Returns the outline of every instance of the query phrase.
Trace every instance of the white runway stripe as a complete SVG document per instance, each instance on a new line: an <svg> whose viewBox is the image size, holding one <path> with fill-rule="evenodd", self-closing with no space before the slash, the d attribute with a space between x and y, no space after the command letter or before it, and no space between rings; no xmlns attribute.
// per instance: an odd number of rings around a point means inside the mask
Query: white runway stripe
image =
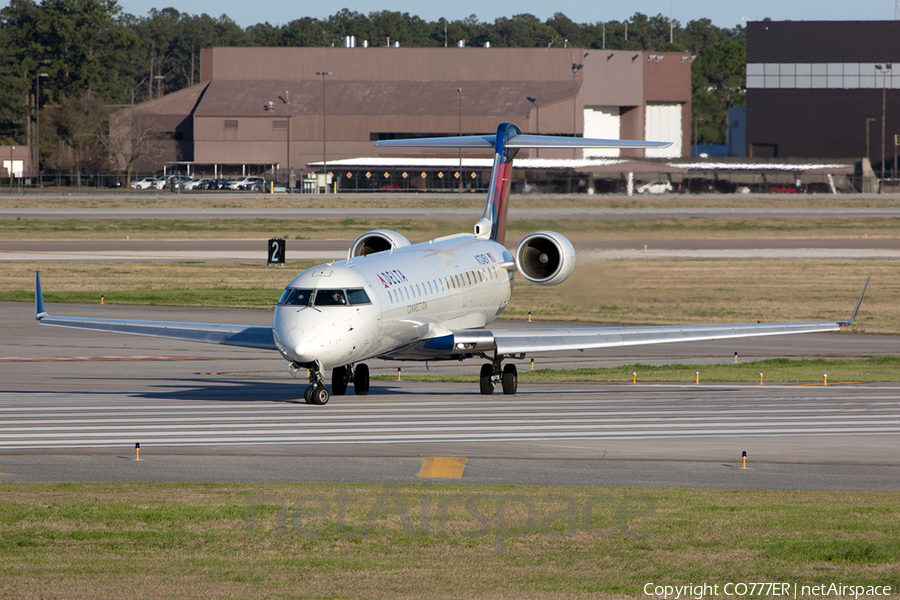
<svg viewBox="0 0 900 600"><path fill-rule="evenodd" d="M668 399L664 388L644 387L639 395L628 393L635 388L623 388L622 393L567 399L564 393L481 398L468 395L433 400L357 400L353 396L335 397L327 407L259 401L159 403L137 397L107 404L95 397L83 405L69 396L61 402L51 394L0 394L0 450L131 447L138 441L143 447L366 444L491 442L504 441L660 439L738 436L798 436L900 434L900 400L894 395L843 394L772 399L744 397L741 386L723 386L720 392L674 401Z"/></svg>

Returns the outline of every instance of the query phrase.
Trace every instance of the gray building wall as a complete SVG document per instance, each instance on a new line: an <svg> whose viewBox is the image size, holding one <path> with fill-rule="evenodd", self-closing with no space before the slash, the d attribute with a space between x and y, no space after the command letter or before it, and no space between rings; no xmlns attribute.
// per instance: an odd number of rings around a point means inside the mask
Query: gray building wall
<svg viewBox="0 0 900 600"><path fill-rule="evenodd" d="M809 21L805 22L749 22L747 32L747 140L751 156L844 158L870 156L875 163L881 163L882 150L886 161L892 161L894 149L893 136L900 133L900 63L895 74L893 64L900 61L900 21L862 21L840 22ZM868 118L869 146L865 145ZM882 124L884 128L884 142L882 146Z"/></svg>

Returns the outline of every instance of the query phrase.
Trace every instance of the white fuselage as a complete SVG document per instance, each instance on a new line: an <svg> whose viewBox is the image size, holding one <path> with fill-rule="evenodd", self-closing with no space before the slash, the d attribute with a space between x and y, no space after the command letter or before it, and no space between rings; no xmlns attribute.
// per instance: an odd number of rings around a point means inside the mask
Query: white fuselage
<svg viewBox="0 0 900 600"><path fill-rule="evenodd" d="M509 268L513 259L506 247L486 238L460 234L311 268L298 275L288 284L284 299L292 290L310 291L313 299L287 304L280 302L275 311L273 325L276 345L287 360L304 366L318 363L324 369L356 363L372 357L399 352L420 340L447 335L453 330L482 327L496 318L507 305L511 294L514 271ZM324 301L327 292L329 300L335 291L345 292L343 303Z"/></svg>

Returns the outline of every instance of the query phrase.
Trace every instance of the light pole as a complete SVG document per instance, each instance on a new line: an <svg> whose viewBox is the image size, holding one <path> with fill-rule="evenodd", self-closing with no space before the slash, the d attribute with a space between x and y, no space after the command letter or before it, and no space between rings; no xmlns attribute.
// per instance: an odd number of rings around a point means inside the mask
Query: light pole
<svg viewBox="0 0 900 600"><path fill-rule="evenodd" d="M881 133L881 183L879 186L879 193L882 193L884 184L885 168L885 159L884 150L886 139L886 79L888 72L892 72L892 63L887 63L883 65L879 64L875 65L876 69L882 72L883 83L882 106Z"/></svg>
<svg viewBox="0 0 900 600"><path fill-rule="evenodd" d="M866 142L866 150L865 154L866 158L870 161L870 124L876 120L875 118L866 118L865 136ZM870 166L871 168L871 161Z"/></svg>
<svg viewBox="0 0 900 600"><path fill-rule="evenodd" d="M537 102L536 98L530 97L530 96L526 98L529 102L533 104L536 110L536 129L535 133L539 135L540 134L539 117L539 106ZM539 148L537 148L535 157L539 159Z"/></svg>
<svg viewBox="0 0 900 600"><path fill-rule="evenodd" d="M40 178L40 141L39 128L40 106L40 82L41 78L49 77L49 73L39 73L36 77L35 115L34 153L33 151L34 158L33 167L36 171Z"/></svg>
<svg viewBox="0 0 900 600"><path fill-rule="evenodd" d="M327 171L326 136L326 128L327 124L326 117L326 107L325 84L325 80L326 76L332 75L332 72L316 72L316 75L322 77L322 106L323 128L323 180L326 194L328 190Z"/></svg>
<svg viewBox="0 0 900 600"><path fill-rule="evenodd" d="M461 138L462 134L462 89L457 87L458 99L458 134ZM459 168L458 189L459 193L463 191L463 177L462 164L461 147L459 150Z"/></svg>
<svg viewBox="0 0 900 600"><path fill-rule="evenodd" d="M578 110L577 97L577 74L584 67L583 63L575 63L573 59L571 68L573 77L573 137L577 137L577 114ZM577 160L578 154L578 149L573 149L573 155ZM585 53L583 58L588 56L588 53Z"/></svg>

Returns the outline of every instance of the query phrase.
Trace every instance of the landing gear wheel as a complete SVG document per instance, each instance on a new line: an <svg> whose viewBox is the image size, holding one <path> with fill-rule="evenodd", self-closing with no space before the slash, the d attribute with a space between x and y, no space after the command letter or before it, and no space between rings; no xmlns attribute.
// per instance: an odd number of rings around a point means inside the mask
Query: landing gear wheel
<svg viewBox="0 0 900 600"><path fill-rule="evenodd" d="M339 396L345 395L348 383L347 376L347 366L341 366L333 369L332 376L332 395Z"/></svg>
<svg viewBox="0 0 900 600"><path fill-rule="evenodd" d="M494 386L492 381L493 369L492 364L483 364L480 373L480 391L482 395L491 395L494 391Z"/></svg>
<svg viewBox="0 0 900 600"><path fill-rule="evenodd" d="M311 385L305 389L304 396L305 402L308 404L313 404L313 394L316 387Z"/></svg>
<svg viewBox="0 0 900 600"><path fill-rule="evenodd" d="M517 391L517 370L515 364L506 364L503 370L502 379L501 378L503 393L506 395L514 395Z"/></svg>
<svg viewBox="0 0 900 600"><path fill-rule="evenodd" d="M354 374L354 389L356 395L367 395L369 391L369 384L370 380L369 373L369 367L365 364L361 364L356 366Z"/></svg>
<svg viewBox="0 0 900 600"><path fill-rule="evenodd" d="M312 387L313 391L311 395L311 404L318 405L325 405L329 401L330 397L329 393L326 387L320 385L316 385L318 386Z"/></svg>

